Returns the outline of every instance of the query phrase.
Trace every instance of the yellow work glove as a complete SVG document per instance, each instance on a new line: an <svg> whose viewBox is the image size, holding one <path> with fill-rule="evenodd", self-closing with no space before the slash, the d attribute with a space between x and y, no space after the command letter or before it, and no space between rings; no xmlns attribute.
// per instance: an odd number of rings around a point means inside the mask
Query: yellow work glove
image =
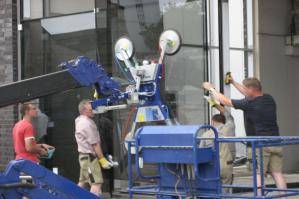
<svg viewBox="0 0 299 199"><path fill-rule="evenodd" d="M104 158L99 159L99 162L102 168L105 169L110 169L112 166L110 162L108 161L107 160L107 159L103 157Z"/></svg>
<svg viewBox="0 0 299 199"><path fill-rule="evenodd" d="M204 96L204 97L210 105L212 107L213 107L219 104L220 103L211 97L209 96Z"/></svg>
<svg viewBox="0 0 299 199"><path fill-rule="evenodd" d="M227 72L225 78L224 82L225 82L226 85L228 85L232 83L233 83L233 79L231 75L231 72Z"/></svg>
<svg viewBox="0 0 299 199"><path fill-rule="evenodd" d="M93 97L96 99L99 99L99 95L96 89L95 89Z"/></svg>

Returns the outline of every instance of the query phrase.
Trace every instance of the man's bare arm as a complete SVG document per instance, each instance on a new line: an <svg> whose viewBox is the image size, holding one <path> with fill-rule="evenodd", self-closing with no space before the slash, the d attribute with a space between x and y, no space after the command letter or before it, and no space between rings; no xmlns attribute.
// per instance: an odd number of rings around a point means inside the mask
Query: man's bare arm
<svg viewBox="0 0 299 199"><path fill-rule="evenodd" d="M214 89L210 89L211 93L216 100L217 100L222 104L226 106L228 106L232 107L233 105L231 99L228 98L221 93L220 93Z"/></svg>
<svg viewBox="0 0 299 199"><path fill-rule="evenodd" d="M248 89L244 86L237 82L233 80L231 81L233 86L241 93L245 96L248 96Z"/></svg>
<svg viewBox="0 0 299 199"><path fill-rule="evenodd" d="M55 147L52 146L44 143L40 144L44 147L43 148L47 149L47 150L55 148Z"/></svg>
<svg viewBox="0 0 299 199"><path fill-rule="evenodd" d="M208 82L204 82L202 86L205 89L211 92L211 93L215 99L221 103L226 106L230 106L232 107L233 105L231 99L228 98L219 92L215 90L213 84L212 84Z"/></svg>
<svg viewBox="0 0 299 199"><path fill-rule="evenodd" d="M45 148L42 144L36 144L35 138L31 137L33 138L26 138L25 141L25 147L26 151L33 154L46 155L47 153L46 149Z"/></svg>
<svg viewBox="0 0 299 199"><path fill-rule="evenodd" d="M95 143L97 144L93 144L92 146L99 160L100 159L104 157L103 152L101 148L100 143Z"/></svg>
<svg viewBox="0 0 299 199"><path fill-rule="evenodd" d="M109 169L113 167L113 164L111 163L104 157L103 152L101 148L100 143L96 143L98 144L93 144L92 146L98 158L98 160L100 164L103 169Z"/></svg>
<svg viewBox="0 0 299 199"><path fill-rule="evenodd" d="M223 115L227 112L228 112L222 105L216 104L213 106Z"/></svg>

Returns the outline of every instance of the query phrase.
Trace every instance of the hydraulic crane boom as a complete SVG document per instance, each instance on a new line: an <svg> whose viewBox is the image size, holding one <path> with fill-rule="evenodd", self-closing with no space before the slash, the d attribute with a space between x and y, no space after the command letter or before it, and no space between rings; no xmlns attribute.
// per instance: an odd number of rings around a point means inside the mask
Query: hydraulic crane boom
<svg viewBox="0 0 299 199"><path fill-rule="evenodd" d="M85 57L79 57L78 60L81 60L80 67L74 69L70 64L73 60L69 62L63 62L60 66L64 65L64 69L60 71L51 73L6 84L0 85L0 93L4 94L0 97L0 107L4 107L6 106L24 102L38 98L54 94L81 87L97 87L98 92L104 95L111 94L111 86L118 89L122 86L126 86L130 84L129 83L120 79L109 77L103 68L95 62ZM89 63L92 63L91 68Z"/></svg>
<svg viewBox="0 0 299 199"><path fill-rule="evenodd" d="M63 70L61 71L52 73L32 78L11 83L2 85L0 85L0 93L2 93L0 100L0 107L3 107L14 104L24 102L41 97L57 93L76 88L81 87L80 83L75 80L67 70Z"/></svg>
<svg viewBox="0 0 299 199"><path fill-rule="evenodd" d="M122 109L133 104L137 107L137 111L131 131L128 135L129 140L134 136L136 123L146 122L165 121L169 120L169 115L167 106L162 101L160 91L160 83L162 79L162 62L165 54L173 54L179 49L181 41L179 35L174 31L169 30L162 33L160 39L161 55L158 63L143 62L141 65L137 63L132 64L133 51L134 53L132 42L126 38L122 38L115 44L116 61L123 63L124 71L128 71L133 79L124 91L120 89L123 84L109 76L102 66L94 61L86 57L79 57L73 60L59 64L64 70L57 72L0 86L0 92L5 94L0 100L0 107L9 105L61 92L79 87L90 87L96 90L102 97L91 102L95 113L102 113L109 110ZM60 199L75 199L84 198L88 199L99 198L82 189L63 177L54 174L43 167L26 160L20 160L18 161L12 161L8 166L6 172L0 175L0 199L10 198L18 199L25 195L33 199L43 198ZM20 178L22 172L32 177L33 183L21 183Z"/></svg>
<svg viewBox="0 0 299 199"><path fill-rule="evenodd" d="M100 198L91 193L79 187L75 184L69 180L63 177L59 176L55 174L49 170L30 161L26 160L18 160L16 161L12 161L7 167L6 171L2 174L0 172L0 199L22 199L23 194L24 195L32 199L39 199L43 198L52 199L84 199L82 198L91 199L98 199ZM32 183L24 183L20 182L20 176L25 174L32 177Z"/></svg>

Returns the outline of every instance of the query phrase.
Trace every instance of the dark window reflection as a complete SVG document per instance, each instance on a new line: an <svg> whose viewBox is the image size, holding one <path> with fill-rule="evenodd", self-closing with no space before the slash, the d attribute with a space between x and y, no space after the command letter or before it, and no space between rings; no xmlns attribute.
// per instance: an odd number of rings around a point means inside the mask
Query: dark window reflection
<svg viewBox="0 0 299 199"><path fill-rule="evenodd" d="M42 5L43 11L39 16L26 12L27 17L23 23L22 42L22 56L23 78L27 78L60 70L56 66L62 61L72 59L80 55L87 56L100 62L110 74L116 77L124 78L121 72L117 69L113 52L113 45L119 37L125 35L131 38L135 44L137 61L141 62L145 59L150 60L157 60L159 53L158 42L160 34L166 29L175 29L182 35L183 45L178 53L172 56L168 56L165 61L165 74L162 92L167 104L171 109L172 117L182 124L202 124L207 122L207 108L203 100L203 94L200 86L207 74L207 59L205 49L205 0L195 0L191 1L181 0L113 0L109 1L95 0L45 0ZM91 98L91 89L82 88L46 97L41 99L43 109L50 118L54 125L49 131L49 140L56 146L57 150L54 159L51 164L59 167L62 175L77 181L79 167L77 159L76 145L74 137L74 120L77 115L77 104L82 98ZM106 145L106 151L113 153L120 162L120 166L114 172L114 178L126 178L126 152L123 147L123 141L132 121L128 119L131 114L130 109L112 112L98 116L97 120ZM36 20L29 20L34 18L43 18ZM92 12L95 6L96 13Z"/></svg>
<svg viewBox="0 0 299 199"><path fill-rule="evenodd" d="M145 59L150 60L157 60L159 54L158 43L159 37L163 30L168 29L175 29L181 34L183 41L183 45L180 51L176 55L165 58L165 79L162 91L167 104L171 109L172 117L182 124L202 124L207 122L208 114L208 107L204 104L203 97L203 92L200 86L207 74L207 60L204 46L205 42L205 29L204 25L205 13L205 5L203 0L192 1L180 0L115 0L102 7L103 11L98 13L96 14L101 17L102 13L107 11L107 16L106 20L107 28L101 28L98 37L100 53L102 48L106 45L105 51L100 58L101 62L110 67L113 76L123 77L122 73L116 68L113 53L113 45L119 37L125 35L131 38L135 45L135 56L140 63ZM113 111L113 118L114 153L122 161L120 168L116 171L116 175L121 177L126 178L125 157L126 152L120 144L114 140L123 141L124 128L128 121L130 110L125 111ZM104 22L96 22L102 25ZM112 42L107 44L107 40ZM128 133L127 128L124 133ZM95 1L99 3L102 1Z"/></svg>
<svg viewBox="0 0 299 199"><path fill-rule="evenodd" d="M57 16L68 15L76 13L80 13L92 11L94 10L94 0L22 0L21 3L21 11L23 20L41 19L41 18Z"/></svg>
<svg viewBox="0 0 299 199"><path fill-rule="evenodd" d="M57 65L63 61L70 60L82 55L97 60L97 36L95 28L95 16L93 12L91 13L86 13L35 20L27 20L23 22L22 43L22 70L24 79L61 70ZM74 120L78 114L77 107L80 100L91 97L93 92L88 88L81 88L45 97L40 99L40 107L50 118L52 125L48 130L47 141L56 147L55 155L52 161L47 161L46 166L50 167L57 166L61 175L65 176L76 182L78 178L79 168L77 157L77 148L74 136ZM60 23L67 23L68 26L63 25ZM65 82L59 82L62 84Z"/></svg>

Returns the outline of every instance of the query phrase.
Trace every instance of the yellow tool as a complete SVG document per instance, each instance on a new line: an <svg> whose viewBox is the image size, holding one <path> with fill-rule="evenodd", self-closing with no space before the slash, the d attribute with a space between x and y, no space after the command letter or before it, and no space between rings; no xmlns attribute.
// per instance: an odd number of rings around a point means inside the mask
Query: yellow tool
<svg viewBox="0 0 299 199"><path fill-rule="evenodd" d="M231 72L227 72L225 78L225 80L224 81L226 85L228 85L232 83L232 79Z"/></svg>
<svg viewBox="0 0 299 199"><path fill-rule="evenodd" d="M100 96L96 89L95 89L93 97L96 99L99 99Z"/></svg>
<svg viewBox="0 0 299 199"><path fill-rule="evenodd" d="M210 96L204 96L204 99L206 99L208 103L209 103L211 107L216 107L214 106L221 104L219 102L212 97Z"/></svg>

